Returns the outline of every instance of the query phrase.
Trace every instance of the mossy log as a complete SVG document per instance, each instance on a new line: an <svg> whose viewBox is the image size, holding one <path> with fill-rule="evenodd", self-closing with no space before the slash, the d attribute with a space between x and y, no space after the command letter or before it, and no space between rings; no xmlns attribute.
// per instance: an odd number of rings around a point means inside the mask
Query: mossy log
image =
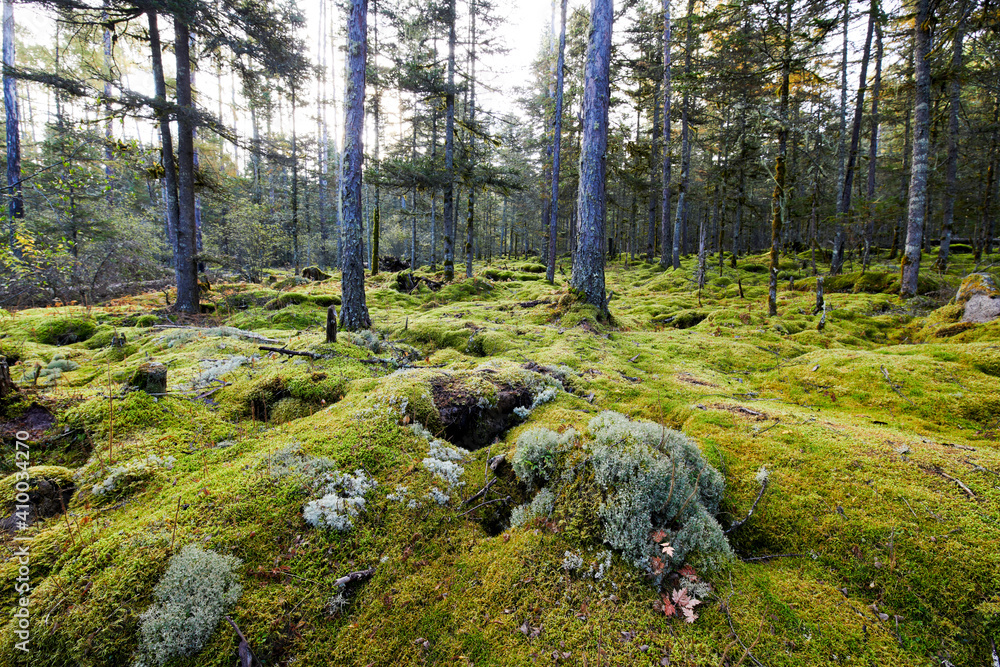
<svg viewBox="0 0 1000 667"><path fill-rule="evenodd" d="M146 362L139 366L129 381L129 386L133 388L141 390L149 394L162 394L166 393L167 380L167 367L163 364L155 362Z"/></svg>

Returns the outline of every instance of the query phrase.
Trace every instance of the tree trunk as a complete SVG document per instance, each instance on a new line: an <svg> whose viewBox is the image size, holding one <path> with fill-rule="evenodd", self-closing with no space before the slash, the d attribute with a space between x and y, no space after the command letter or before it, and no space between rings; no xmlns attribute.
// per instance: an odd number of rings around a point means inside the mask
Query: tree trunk
<svg viewBox="0 0 1000 667"><path fill-rule="evenodd" d="M366 303L365 293L362 239L362 185L365 79L367 56L367 0L351 0L347 44L348 71L345 95L345 108L344 169L342 190L345 234L342 264L342 288L341 327L347 331L371 328L371 322Z"/></svg>
<svg viewBox="0 0 1000 667"><path fill-rule="evenodd" d="M469 184L465 250L466 260L466 277L472 277L473 271L474 247L474 228L475 196L477 187L474 162L476 141L475 133L471 131L469 139L469 163L468 168ZM471 23L471 39L469 59L470 65L468 113L469 126L475 129L475 92L476 38L476 9L475 0L471 0L469 8Z"/></svg>
<svg viewBox="0 0 1000 667"><path fill-rule="evenodd" d="M914 30L914 99L913 144L908 213L906 244L901 266L901 298L908 298L916 296L924 227L929 163L930 101L930 66L929 59L932 15L929 0L916 0L917 12Z"/></svg>
<svg viewBox="0 0 1000 667"><path fill-rule="evenodd" d="M866 271L869 265L871 248L874 238L876 173L878 146L879 118L879 99L881 92L881 82L883 49L880 4L875 0L873 4L873 12L878 12L874 28L876 36L876 66L872 94L871 123L868 162L868 174L866 198L866 223L864 235L864 252L862 266L862 272Z"/></svg>
<svg viewBox="0 0 1000 667"><path fill-rule="evenodd" d="M297 102L295 89L293 84L291 92L291 124L292 128L291 145L292 178L291 189L291 228L294 275L299 276L301 267L301 256L300 249L298 209L298 165L296 119L296 110Z"/></svg>
<svg viewBox="0 0 1000 667"><path fill-rule="evenodd" d="M845 174L847 128L846 124L847 102L848 36L850 17L850 0L844 0L842 24L841 81L839 116L839 126L837 152L837 187L835 194L837 199L836 204L838 206L843 189Z"/></svg>
<svg viewBox="0 0 1000 667"><path fill-rule="evenodd" d="M21 155L19 129L19 110L15 77L5 71L3 77L6 132L7 182L7 192L8 202L7 209L9 244L13 252L19 255L16 242L16 221L24 217L24 208L21 183ZM16 63L13 6L13 0L3 0L3 40L2 49L3 65L5 69L14 67Z"/></svg>
<svg viewBox="0 0 1000 667"><path fill-rule="evenodd" d="M591 21L584 80L583 121L578 201L579 216L577 250L570 286L580 291L587 302L606 313L604 258L606 199L606 158L608 139L608 121L610 90L610 63L613 16L613 0L591 0Z"/></svg>
<svg viewBox="0 0 1000 667"><path fill-rule="evenodd" d="M567 0L561 0L561 16L557 63L556 68L556 81L553 144L553 161L551 189L551 206L549 226L549 239L547 273L547 279L550 284L554 283L558 221L559 176L560 172L562 121L565 57L566 25Z"/></svg>
<svg viewBox="0 0 1000 667"><path fill-rule="evenodd" d="M841 190L838 194L836 214L837 218L837 228L831 261L831 275L837 275L842 271L846 239L845 234L845 223L851 207L853 180L859 150L861 126L863 117L864 99L867 83L867 73L874 25L877 19L878 3L872 1L870 11L865 44L862 57L860 79L851 131L850 146Z"/></svg>
<svg viewBox="0 0 1000 667"><path fill-rule="evenodd" d="M660 121L660 81L656 81L654 85L653 102L653 121L651 149L650 182L648 194L648 221L646 251L647 262L653 262L655 257L656 227L657 199L655 191L656 187L656 173L659 161Z"/></svg>
<svg viewBox="0 0 1000 667"><path fill-rule="evenodd" d="M190 36L188 26L181 16L175 15L174 21L175 33L176 80L178 140L177 171L178 216L176 269L177 285L177 297L175 308L180 311L194 314L199 312L199 287L197 277L198 263L197 259L194 180L194 114L190 75Z"/></svg>
<svg viewBox="0 0 1000 667"><path fill-rule="evenodd" d="M663 0L662 6L664 17L663 42L663 160L661 204L661 250L660 265L665 268L671 261L672 254L671 245L667 243L670 236L670 207L671 161L670 151L671 141L671 121L670 117L671 89L671 21L669 0Z"/></svg>
<svg viewBox="0 0 1000 667"><path fill-rule="evenodd" d="M963 44L965 25L966 2L961 2L958 8L960 16L953 39L953 50L949 85L949 104L950 108L947 144L947 161L942 226L937 264L937 269L943 273L947 268L953 231L958 162L960 128L959 123L961 83L963 64Z"/></svg>
<svg viewBox="0 0 1000 667"><path fill-rule="evenodd" d="M681 252L682 238L686 229L685 223L687 218L686 201L687 189L689 184L690 158L691 151L688 120L690 100L690 88L691 62L693 47L693 30L692 17L694 9L694 0L688 0L687 8L686 31L685 62L684 68L685 84L682 107L682 150L681 179L678 195L678 204L674 224L672 250L672 265L675 270L681 267L679 259Z"/></svg>
<svg viewBox="0 0 1000 667"><path fill-rule="evenodd" d="M455 72L456 24L456 0L450 0L448 12L449 34L449 45L447 75L445 145L445 176L446 180L443 199L444 233L444 265L445 281L454 280L454 154Z"/></svg>
<svg viewBox="0 0 1000 667"><path fill-rule="evenodd" d="M786 175L786 161L789 125L789 94L791 67L792 35L792 8L793 0L787 0L784 31L784 43L782 59L782 74L779 97L779 107L778 154L776 158L775 181L772 204L772 225L769 276L768 303L769 316L777 316L777 277L779 261L779 249L783 219L786 213L785 187Z"/></svg>
<svg viewBox="0 0 1000 667"><path fill-rule="evenodd" d="M159 108L154 111L158 120L161 143L161 160L164 171L164 179L166 199L166 211L168 238L173 256L173 263L176 274L178 247L177 249L179 209L177 190L177 175L169 115L165 109ZM154 10L147 10L155 95L158 103L166 106L166 90L162 59L162 50L158 28L158 16Z"/></svg>

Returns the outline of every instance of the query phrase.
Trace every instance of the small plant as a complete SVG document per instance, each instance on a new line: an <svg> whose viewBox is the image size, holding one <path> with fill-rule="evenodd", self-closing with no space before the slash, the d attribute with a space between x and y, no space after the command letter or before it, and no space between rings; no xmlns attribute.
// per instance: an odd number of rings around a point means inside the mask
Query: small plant
<svg viewBox="0 0 1000 667"><path fill-rule="evenodd" d="M187 545L176 555L171 558L168 568L154 590L155 603L140 617L140 658L136 665L145 665L146 660L155 665L161 665L176 657L188 657L202 649L227 611L240 598L241 588L234 571L243 561L235 557L221 555L194 545Z"/></svg>
<svg viewBox="0 0 1000 667"><path fill-rule="evenodd" d="M530 486L537 486L551 479L556 469L556 456L558 451L571 443L576 434L573 429L569 429L561 435L548 429L540 428L533 428L522 433L518 438L512 464L518 478Z"/></svg>
<svg viewBox="0 0 1000 667"><path fill-rule="evenodd" d="M303 516L307 523L315 527L324 527L343 532L353 528L353 522L365 508L364 493L378 486L377 482L366 475L364 471L359 469L352 475L335 471L325 473L319 480L321 497L306 504L303 511Z"/></svg>

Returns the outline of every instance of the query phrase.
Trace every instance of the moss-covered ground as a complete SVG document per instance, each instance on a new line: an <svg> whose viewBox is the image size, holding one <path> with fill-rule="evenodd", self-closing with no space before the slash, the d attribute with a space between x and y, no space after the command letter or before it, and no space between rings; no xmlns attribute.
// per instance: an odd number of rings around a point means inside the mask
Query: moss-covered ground
<svg viewBox="0 0 1000 667"><path fill-rule="evenodd" d="M163 293L129 298L98 308L49 308L0 314L1 346L26 397L5 407L9 421L35 401L57 417L52 429L32 432L31 464L72 469L77 489L66 510L18 534L31 536L31 652L16 651L13 620L0 632L0 665L129 665L136 657L139 621L172 554L190 542L241 558L242 597L230 614L262 665L899 665L987 665L1000 622L1000 323L964 325L960 307L946 304L969 265L961 255L949 275L926 274L920 297L904 303L892 294L896 269L888 264L828 282L826 326L819 331L812 277L803 259L783 259L777 317L766 317L766 257L741 258L738 269L711 267L703 293L694 289L692 257L676 272L645 263L608 265L611 322L576 300L562 271L550 286L533 262L497 262L434 293L424 285L402 294L393 274L369 278L366 289L375 335L342 334L335 345L322 342L327 305L339 303L339 275L316 284L287 279L271 287L219 284L204 296L215 312L186 322L167 319ZM616 556L603 579L581 577L562 568L564 551L577 551L589 567L604 549L597 536L569 522L537 521L515 529L505 525L501 502L468 512L476 503L519 492L508 479L470 506L461 502L483 487L489 457L512 451L519 432L534 426L581 431L600 410L614 410L684 431L726 478L723 527L745 516L760 489L754 475L766 465L771 481L752 517L729 536L739 560L707 576L715 590L692 625L656 610L659 595L635 567ZM439 481L420 464L428 449L408 423L439 427L430 389L435 375L483 368L514 378L525 365L558 373L566 390L464 462L464 485L442 506L423 497ZM343 472L362 468L379 482L350 532L315 530L302 519L311 491L300 475L286 474L289 451L332 459ZM224 621L200 653L170 665L236 665L239 638ZM152 359L169 367L167 396L122 391L137 366ZM115 467L151 456L176 458L174 465L144 468L101 496L90 492ZM0 568L0 605L13 611L18 563L8 534ZM336 577L375 566L372 578L350 588L347 607L331 607ZM0 474L15 471L13 435L5 431ZM262 344L322 354L322 360L267 353ZM419 507L386 498L402 484Z"/></svg>

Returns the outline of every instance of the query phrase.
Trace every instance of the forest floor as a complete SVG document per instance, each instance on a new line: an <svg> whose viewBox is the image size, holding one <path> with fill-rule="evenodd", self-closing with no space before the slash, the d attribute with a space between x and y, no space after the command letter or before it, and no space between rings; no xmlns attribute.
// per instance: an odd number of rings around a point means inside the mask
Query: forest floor
<svg viewBox="0 0 1000 667"><path fill-rule="evenodd" d="M15 472L14 431L29 430L33 483L44 478L77 489L62 508L17 535L31 535L31 652L17 651L14 619L0 631L0 665L132 665L138 649L140 620L173 553L190 543L240 558L241 597L229 613L262 665L930 665L986 666L1000 631L1000 325L958 323L961 308L947 304L971 260L963 254L945 277L926 271L920 297L904 302L892 294L898 270L888 262L827 282L826 328L818 330L813 279L802 261L783 260L777 317L766 317L766 259L753 256L711 271L700 298L693 281L693 257L675 272L644 263L608 265L611 322L601 321L568 290L565 272L550 286L539 264L500 261L439 290L399 291L396 273L367 278L367 296L374 330L323 342L327 306L339 302L340 278L306 283L285 276L271 285L217 284L202 298L215 312L170 325L161 292L94 306L0 312L0 353L8 355L24 399L6 407L1 473ZM766 466L769 482L750 519L729 534L734 559L696 574L713 586L694 623L665 615L661 595L641 571L602 544L601 536L574 519L574 504L595 501L561 494L552 515L510 527L510 510L532 497L507 466L487 467L499 453L511 460L518 435L535 426L587 434L589 421L605 409L666 425L690 436L727 483L719 520L724 529L746 516L759 492L758 471ZM320 471L333 465L344 473L362 469L378 483L348 532L313 528L302 516ZM457 462L462 478L447 483L426 466L429 445L414 422L471 451ZM200 652L169 665L234 665L240 640L224 620ZM135 369L151 360L168 366L168 395L124 390ZM5 533L0 578L0 606L15 608L18 565L12 533ZM376 572L338 599L334 579L370 567ZM315 358L263 351L261 345L314 353ZM14 482L0 482L7 508L13 508ZM580 557L582 566L564 568L568 551ZM484 495L464 503L496 477Z"/></svg>

